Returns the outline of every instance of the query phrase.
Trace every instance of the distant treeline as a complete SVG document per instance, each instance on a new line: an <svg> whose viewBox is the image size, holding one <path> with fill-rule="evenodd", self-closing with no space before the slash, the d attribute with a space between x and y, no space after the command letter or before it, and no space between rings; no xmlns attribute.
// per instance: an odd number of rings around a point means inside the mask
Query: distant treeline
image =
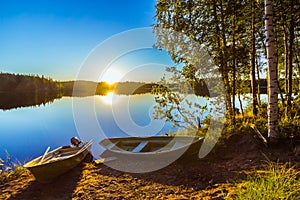
<svg viewBox="0 0 300 200"><path fill-rule="evenodd" d="M179 89L186 83L169 84L165 84L161 85L157 83L132 82L119 82L121 83L116 83L114 89L113 89L115 94L119 94L130 95L138 94L151 93L154 87L157 87L166 88L173 91L179 91L183 89ZM184 92L186 92L190 94L194 94L198 96L213 97L220 93L216 91L216 90L220 89L218 85L215 85L219 82L212 79L209 80L202 79L195 81L192 83L188 84L188 86ZM259 86L260 92L260 94L267 94L267 80L265 79L260 79L259 83L257 87ZM242 83L248 86L247 92L246 90L245 93L251 93L251 82L250 80L246 80Z"/></svg>
<svg viewBox="0 0 300 200"><path fill-rule="evenodd" d="M62 87L61 83L57 81L53 81L52 79L38 76L24 75L4 73L0 73L0 109L4 110L9 109L21 107L41 105L50 102L54 101L54 99L62 97Z"/></svg>
<svg viewBox="0 0 300 200"><path fill-rule="evenodd" d="M61 82L55 81L54 81L50 78L46 78L43 76L33 75L35 76L29 75L12 74L8 73L0 73L0 92L24 92L29 93L27 92L38 93L57 93L61 92L62 86Z"/></svg>
<svg viewBox="0 0 300 200"><path fill-rule="evenodd" d="M105 95L110 92L114 92L115 94L126 95L142 94L151 92L153 84L154 83L131 82L122 82L113 84L109 84L105 82L96 82L79 80L77 81L73 81L61 82L62 86L63 95L66 96L84 96L101 95Z"/></svg>
<svg viewBox="0 0 300 200"><path fill-rule="evenodd" d="M101 95L105 95L109 92L113 91L117 94L123 94L127 95L136 94L151 93L153 86L159 86L159 83L131 82L121 82L113 84L112 85L105 82L98 82L80 80L76 81L67 81L63 82L55 81L50 78L45 78L44 76L30 75L24 75L4 73L0 73L0 92L5 93L9 92L18 93L52 94L59 94L59 96L80 96ZM187 92L195 94L201 96L210 96L209 92L214 86L214 80L205 80L201 79L190 84ZM266 89L267 85L266 79L260 79L259 84L261 93L266 93ZM179 86L175 84L165 84L164 87L177 91ZM251 93L251 85L250 80L246 80L241 83L247 85L248 90L247 93Z"/></svg>
<svg viewBox="0 0 300 200"><path fill-rule="evenodd" d="M4 73L0 73L0 109L8 109L27 106L31 106L45 104L63 96L77 96L81 97L86 96L101 95L105 95L110 92L121 95L132 95L149 93L153 92L153 88L163 88L175 91L180 91L180 86L177 84L169 84L161 85L157 83L131 82L121 82L113 84L109 84L105 82L96 82L80 80L76 81L67 81L63 82L55 81L50 78L45 78L44 76L32 75L25 75ZM204 80L200 79L190 84L185 92L201 96L215 97L214 88L218 87L213 80ZM261 79L258 84L260 88L260 93L265 95L266 91L267 83L265 79ZM247 85L249 89L247 92L251 93L250 81L247 80L242 83Z"/></svg>
<svg viewBox="0 0 300 200"><path fill-rule="evenodd" d="M167 89L172 91L179 92L180 90L180 85L182 84L162 84L154 83L134 82L121 82L116 84L114 91L115 94L132 95L138 94L153 93L153 89L155 88L159 88L162 90ZM187 88L186 92L191 94L195 94L199 96L210 96L207 86L204 82L205 81L200 81L196 83ZM158 90L155 91L158 92Z"/></svg>
<svg viewBox="0 0 300 200"><path fill-rule="evenodd" d="M115 85L111 85L105 82L99 82L99 83L91 81L77 80L79 81L71 81L61 82L62 86L63 95L66 96L74 96L81 97L86 96L101 95L105 95L109 92L113 91L115 87Z"/></svg>

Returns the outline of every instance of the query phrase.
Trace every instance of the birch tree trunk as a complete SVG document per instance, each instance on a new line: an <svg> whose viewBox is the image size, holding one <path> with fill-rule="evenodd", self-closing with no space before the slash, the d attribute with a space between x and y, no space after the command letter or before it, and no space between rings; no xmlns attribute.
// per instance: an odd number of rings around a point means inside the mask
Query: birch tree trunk
<svg viewBox="0 0 300 200"><path fill-rule="evenodd" d="M265 14L266 36L267 57L268 61L268 136L271 142L277 140L278 136L278 96L277 71L276 67L277 67L276 61L274 39L273 20L273 16L272 1L270 0L266 0L265 3Z"/></svg>

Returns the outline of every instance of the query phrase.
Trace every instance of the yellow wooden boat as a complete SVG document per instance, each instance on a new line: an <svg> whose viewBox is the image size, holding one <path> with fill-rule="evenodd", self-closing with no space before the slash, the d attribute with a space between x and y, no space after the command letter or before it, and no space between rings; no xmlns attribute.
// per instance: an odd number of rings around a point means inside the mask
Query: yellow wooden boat
<svg viewBox="0 0 300 200"><path fill-rule="evenodd" d="M79 145L74 147L70 146L63 146L56 149L50 152L49 152L49 147L43 155L25 164L24 167L26 168L35 176L36 180L42 183L48 183L52 181L57 177L75 167L86 157L90 150L93 142L91 140L90 142L84 143L80 146Z"/></svg>

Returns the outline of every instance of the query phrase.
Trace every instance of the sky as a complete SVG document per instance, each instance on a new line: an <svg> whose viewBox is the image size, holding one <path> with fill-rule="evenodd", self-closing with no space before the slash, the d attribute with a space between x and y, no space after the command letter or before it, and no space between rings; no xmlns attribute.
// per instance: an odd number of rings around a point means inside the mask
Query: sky
<svg viewBox="0 0 300 200"><path fill-rule="evenodd" d="M71 80L75 79L82 65L92 51L100 44L116 34L136 28L149 27L155 23L154 19L155 11L155 0L52 0L0 0L0 72L43 75L58 80ZM170 58L166 58L167 54L160 52L163 64L171 64ZM148 55L155 57L158 52L150 50ZM112 79L117 77L106 77ZM140 52L137 56L141 56Z"/></svg>

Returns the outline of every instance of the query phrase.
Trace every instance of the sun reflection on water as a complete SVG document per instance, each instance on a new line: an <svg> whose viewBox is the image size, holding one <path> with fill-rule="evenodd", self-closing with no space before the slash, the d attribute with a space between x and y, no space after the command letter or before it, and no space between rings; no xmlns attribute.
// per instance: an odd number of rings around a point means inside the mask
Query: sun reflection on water
<svg viewBox="0 0 300 200"><path fill-rule="evenodd" d="M108 92L106 95L100 96L99 97L101 101L107 105L112 105L114 101L115 97L115 96L114 92Z"/></svg>

